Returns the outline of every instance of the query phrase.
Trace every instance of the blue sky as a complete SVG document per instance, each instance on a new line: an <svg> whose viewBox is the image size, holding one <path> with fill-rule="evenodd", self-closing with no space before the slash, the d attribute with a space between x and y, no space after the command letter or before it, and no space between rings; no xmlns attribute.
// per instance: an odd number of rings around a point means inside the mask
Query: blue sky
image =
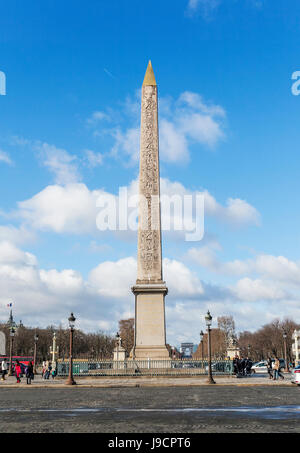
<svg viewBox="0 0 300 453"><path fill-rule="evenodd" d="M0 247L0 319L7 319L6 301L13 300L15 316L31 326L64 323L71 309L77 314L81 329L116 332L118 319L134 314L134 300L129 290L136 277L136 235L97 232L95 199L100 192L117 195L120 185L133 188L138 175L139 90L150 58L159 88L159 109L162 191L169 193L206 193L204 239L199 242L186 242L181 236L163 235L164 274L169 288L167 302L167 336L170 343L177 344L181 341L197 341L208 307L215 317L226 314L234 315L237 330L253 330L275 318L288 316L300 322L300 238L298 201L299 187L299 142L300 98L291 94L292 72L300 70L299 51L300 4L296 1L240 0L201 0L153 1L151 7L142 1L72 1L20 2L12 0L3 6L0 19L0 70L6 74L6 96L0 96Z"/></svg>

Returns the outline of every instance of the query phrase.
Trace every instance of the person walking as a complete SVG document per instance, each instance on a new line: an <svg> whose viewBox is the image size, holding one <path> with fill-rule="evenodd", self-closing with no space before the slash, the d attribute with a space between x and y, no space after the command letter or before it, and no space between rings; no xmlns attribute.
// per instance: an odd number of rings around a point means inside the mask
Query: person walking
<svg viewBox="0 0 300 453"><path fill-rule="evenodd" d="M15 369L15 374L17 381L17 383L21 383L21 381L20 377L22 373L22 369L20 364L18 360L16 360Z"/></svg>
<svg viewBox="0 0 300 453"><path fill-rule="evenodd" d="M47 379L47 373L49 365L49 361L47 359L44 363L43 361L43 379Z"/></svg>
<svg viewBox="0 0 300 453"><path fill-rule="evenodd" d="M8 369L6 360L4 359L3 359L1 364L2 376L1 380L5 381L3 380L5 380L5 376L7 373L7 369Z"/></svg>
<svg viewBox="0 0 300 453"><path fill-rule="evenodd" d="M57 364L58 363L54 362L51 374L53 380L56 376L57 374Z"/></svg>
<svg viewBox="0 0 300 453"><path fill-rule="evenodd" d="M32 362L30 361L26 369L26 376L27 384L31 384L31 380L34 378L33 367Z"/></svg>
<svg viewBox="0 0 300 453"><path fill-rule="evenodd" d="M241 372L243 376L246 374L246 358L242 358L241 363Z"/></svg>
<svg viewBox="0 0 300 453"><path fill-rule="evenodd" d="M268 357L267 362L267 371L269 375L269 379L273 379L272 365L272 361L271 357Z"/></svg>
<svg viewBox="0 0 300 453"><path fill-rule="evenodd" d="M274 380L278 380L279 375L279 371L280 363L278 357L275 357L275 361L273 365L274 372L273 379Z"/></svg>
<svg viewBox="0 0 300 453"><path fill-rule="evenodd" d="M45 374L47 367L47 363L45 359L43 359L42 366L42 379L45 379Z"/></svg>
<svg viewBox="0 0 300 453"><path fill-rule="evenodd" d="M44 378L48 380L49 380L49 377L52 369L51 362L49 361L45 362L47 363L47 367L46 369L45 376Z"/></svg>
<svg viewBox="0 0 300 453"><path fill-rule="evenodd" d="M246 375L249 376L251 375L251 370L253 363L254 362L250 361L252 360L247 357L246 362Z"/></svg>
<svg viewBox="0 0 300 453"><path fill-rule="evenodd" d="M243 375L244 368L243 367L243 360L244 359L240 358L239 357L238 362L239 375Z"/></svg>
<svg viewBox="0 0 300 453"><path fill-rule="evenodd" d="M281 374L281 369L283 368L280 364L280 360L276 357L279 363L278 370L278 375L282 381L283 379L284 381L284 377L282 373Z"/></svg>
<svg viewBox="0 0 300 453"><path fill-rule="evenodd" d="M238 358L236 355L235 358L233 360L233 366L234 374L238 375Z"/></svg>

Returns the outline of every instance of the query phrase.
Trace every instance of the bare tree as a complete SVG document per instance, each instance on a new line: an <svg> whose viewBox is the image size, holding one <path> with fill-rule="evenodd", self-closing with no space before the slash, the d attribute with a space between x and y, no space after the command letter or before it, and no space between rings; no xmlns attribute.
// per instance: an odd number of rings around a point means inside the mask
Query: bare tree
<svg viewBox="0 0 300 453"><path fill-rule="evenodd" d="M287 318L281 322L278 318L274 320L270 323L265 325L253 333L246 331L240 333L238 342L242 355L247 355L249 349L252 360L260 360L265 359L269 356L273 357L278 356L284 359L284 344L283 333L286 332L287 336L287 356L288 360L292 360L292 354L291 350L292 342L292 334L294 330L299 328L300 326L290 319Z"/></svg>
<svg viewBox="0 0 300 453"><path fill-rule="evenodd" d="M120 320L119 323L119 333L121 337L122 341L122 345L126 351L129 356L134 344L134 318L128 318L130 319Z"/></svg>
<svg viewBox="0 0 300 453"><path fill-rule="evenodd" d="M36 331L39 337L37 345L37 361L40 362L47 359L51 359L50 348L52 345L54 330L56 333L56 344L59 349L59 358L67 360L69 356L69 342L70 336L69 329L63 329L61 325L57 328L50 326L44 329L40 328L35 329L30 327L21 326L17 328L14 340L14 346L13 355L26 356L33 356L34 346L34 336ZM75 358L91 357L103 359L111 359L114 346L114 337L101 332L91 333L85 333L75 328L74 335L73 353ZM7 354L10 340L9 330L6 324L0 324L0 329L6 334Z"/></svg>
<svg viewBox="0 0 300 453"><path fill-rule="evenodd" d="M211 354L214 359L224 359L226 356L226 347L225 334L223 330L218 328L213 328L215 329L211 329ZM208 355L208 335L209 334L205 333L203 339L203 353L205 359ZM197 360L202 358L202 346L200 342L196 351L193 355L193 358Z"/></svg>

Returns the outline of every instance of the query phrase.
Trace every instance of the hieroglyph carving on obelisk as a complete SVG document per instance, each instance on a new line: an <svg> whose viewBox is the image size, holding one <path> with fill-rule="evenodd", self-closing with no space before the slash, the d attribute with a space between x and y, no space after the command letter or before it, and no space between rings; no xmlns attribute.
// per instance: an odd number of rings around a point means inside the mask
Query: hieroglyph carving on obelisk
<svg viewBox="0 0 300 453"><path fill-rule="evenodd" d="M160 209L159 149L158 148L158 117L157 94L157 88L151 63L150 61L148 67L142 89L141 118L140 157L140 167L139 190L140 199L139 206L138 250L138 268L137 283L154 282L162 282L161 232Z"/></svg>

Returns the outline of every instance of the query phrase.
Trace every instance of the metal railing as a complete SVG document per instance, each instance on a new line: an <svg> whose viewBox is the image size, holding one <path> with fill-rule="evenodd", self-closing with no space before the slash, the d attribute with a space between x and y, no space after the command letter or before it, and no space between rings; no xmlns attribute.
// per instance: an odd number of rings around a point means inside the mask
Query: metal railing
<svg viewBox="0 0 300 453"><path fill-rule="evenodd" d="M73 359L73 372L74 376L87 376L91 377L96 376L161 376L208 375L208 360L174 360L170 359L158 360L128 360L122 361L87 359ZM233 364L231 360L212 360L212 373L215 375L233 375ZM69 375L69 362L59 360L57 364L57 374L62 377Z"/></svg>

